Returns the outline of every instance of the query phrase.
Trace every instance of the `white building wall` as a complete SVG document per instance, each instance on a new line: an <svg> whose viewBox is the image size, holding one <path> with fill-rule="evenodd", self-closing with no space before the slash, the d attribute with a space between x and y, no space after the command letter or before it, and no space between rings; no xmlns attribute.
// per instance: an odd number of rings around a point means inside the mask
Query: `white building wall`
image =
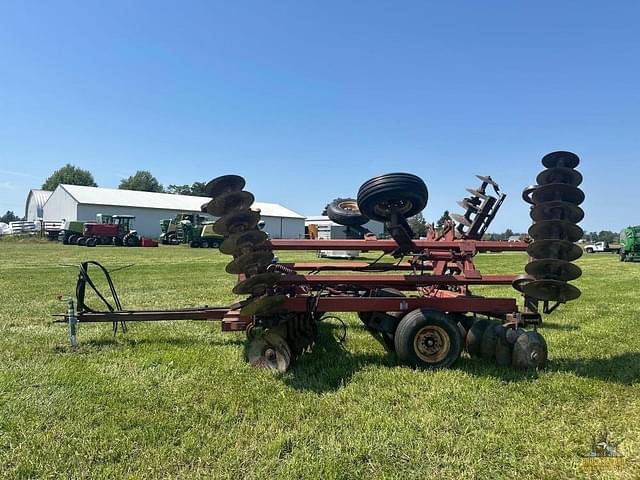
<svg viewBox="0 0 640 480"><path fill-rule="evenodd" d="M282 239L280 238L293 239L304 238L304 230L305 224L303 218L268 217L264 216L260 218L265 221L265 226L264 231L268 233L272 239Z"/></svg>
<svg viewBox="0 0 640 480"><path fill-rule="evenodd" d="M40 218L41 218L38 214L38 207L36 199L32 196L30 196L26 211L26 220L29 221L35 221Z"/></svg>
<svg viewBox="0 0 640 480"><path fill-rule="evenodd" d="M58 187L51 195L43 207L43 217L44 221L50 221L59 222L63 220L76 220L77 216L78 206L76 201L62 187Z"/></svg>

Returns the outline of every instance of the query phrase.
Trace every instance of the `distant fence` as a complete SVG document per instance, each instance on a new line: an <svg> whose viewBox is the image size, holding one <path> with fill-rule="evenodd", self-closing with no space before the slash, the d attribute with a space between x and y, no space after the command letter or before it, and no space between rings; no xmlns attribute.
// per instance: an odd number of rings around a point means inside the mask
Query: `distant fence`
<svg viewBox="0 0 640 480"><path fill-rule="evenodd" d="M31 221L15 221L9 223L9 233L14 235L23 234L34 234L38 232L38 229L35 222Z"/></svg>

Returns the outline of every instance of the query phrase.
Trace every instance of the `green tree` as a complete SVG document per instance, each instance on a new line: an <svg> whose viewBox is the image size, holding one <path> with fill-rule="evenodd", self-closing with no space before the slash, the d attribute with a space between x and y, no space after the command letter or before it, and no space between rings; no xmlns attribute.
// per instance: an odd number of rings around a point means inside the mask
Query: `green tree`
<svg viewBox="0 0 640 480"><path fill-rule="evenodd" d="M139 170L133 175L125 179L122 179L118 188L121 189L142 191L155 192L164 192L164 188L154 176L149 171Z"/></svg>
<svg viewBox="0 0 640 480"><path fill-rule="evenodd" d="M426 236L427 230L427 223L422 213L418 213L418 214L408 219L408 223L411 228L414 232L417 239L422 236Z"/></svg>
<svg viewBox="0 0 640 480"><path fill-rule="evenodd" d="M446 221L450 220L449 214L450 216L450 212L447 210L445 210L442 215L436 223L436 228L438 229L442 229Z"/></svg>
<svg viewBox="0 0 640 480"><path fill-rule="evenodd" d="M169 193L182 195L199 196L207 196L205 190L206 184L202 182L195 182L190 186L186 184L182 185L176 185L172 184L168 186L167 191Z"/></svg>
<svg viewBox="0 0 640 480"><path fill-rule="evenodd" d="M0 217L0 222L3 223L7 223L7 224L14 221L18 221L21 219L16 215L15 215L13 211L7 211L4 215Z"/></svg>
<svg viewBox="0 0 640 480"><path fill-rule="evenodd" d="M70 164L67 164L50 175L42 185L42 189L52 191L60 184L64 184L88 186L97 187L97 185L92 174L87 170L81 169Z"/></svg>

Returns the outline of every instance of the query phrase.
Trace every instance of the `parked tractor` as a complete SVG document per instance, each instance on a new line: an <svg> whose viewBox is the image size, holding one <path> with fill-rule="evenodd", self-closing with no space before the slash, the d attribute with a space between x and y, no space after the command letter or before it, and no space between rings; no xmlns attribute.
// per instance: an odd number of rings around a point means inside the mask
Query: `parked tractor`
<svg viewBox="0 0 640 480"><path fill-rule="evenodd" d="M82 235L83 227L83 222L77 221L65 221L62 229L58 234L58 240L66 245L70 243L71 236L76 240Z"/></svg>
<svg viewBox="0 0 640 480"><path fill-rule="evenodd" d="M185 243L189 243L190 247L195 248L219 248L225 237L216 233L215 233L213 229L214 222L208 222L195 226L189 225L182 225L185 232Z"/></svg>
<svg viewBox="0 0 640 480"><path fill-rule="evenodd" d="M631 227L631 226L622 230L620 237L621 246L620 251L620 261L640 261L640 226Z"/></svg>
<svg viewBox="0 0 640 480"><path fill-rule="evenodd" d="M131 246L132 247L140 245L140 239L137 233L133 228L133 224L135 217L130 215L107 215L97 214L97 222L88 222L84 223L81 235L71 235L68 239L68 243L83 246L94 247L98 245Z"/></svg>
<svg viewBox="0 0 640 480"><path fill-rule="evenodd" d="M193 248L218 248L222 242L224 237L213 232L212 228L213 222L210 217L203 215L191 213L180 213L173 219L165 219L160 222L162 233L160 237L161 243L169 245L177 245L183 243L187 243Z"/></svg>

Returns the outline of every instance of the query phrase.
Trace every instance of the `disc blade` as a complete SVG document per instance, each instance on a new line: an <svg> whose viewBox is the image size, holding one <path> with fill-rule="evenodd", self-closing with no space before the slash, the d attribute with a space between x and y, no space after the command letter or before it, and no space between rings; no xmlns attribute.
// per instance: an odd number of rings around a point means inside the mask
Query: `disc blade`
<svg viewBox="0 0 640 480"><path fill-rule="evenodd" d="M572 203L560 201L552 201L538 204L531 208L530 217L537 222L545 220L564 220L573 223L579 223L584 217L584 211L578 206Z"/></svg>
<svg viewBox="0 0 640 480"><path fill-rule="evenodd" d="M285 295L269 295L261 297L242 307L240 314L244 316L263 315L267 315L282 311L282 306L286 299Z"/></svg>
<svg viewBox="0 0 640 480"><path fill-rule="evenodd" d="M237 211L248 210L256 199L252 193L244 191L235 191L222 194L214 198L207 206L207 212L212 215L220 217Z"/></svg>
<svg viewBox="0 0 640 480"><path fill-rule="evenodd" d="M260 219L260 215L259 211L245 210L223 216L216 221L213 227L214 232L224 236L228 236L235 233L238 233L253 229L256 227Z"/></svg>
<svg viewBox="0 0 640 480"><path fill-rule="evenodd" d="M552 258L569 261L573 261L581 257L583 252L580 247L571 242L562 240L537 240L530 244L527 249L527 253L532 257L537 259Z"/></svg>
<svg viewBox="0 0 640 480"><path fill-rule="evenodd" d="M569 281L574 280L580 277L582 273L581 269L577 266L565 260L551 259L540 259L529 263L526 265L525 270L528 274L533 276L537 279L548 279L564 281Z"/></svg>
<svg viewBox="0 0 640 480"><path fill-rule="evenodd" d="M255 367L278 371L280 373L285 373L290 365L291 359L291 353L290 348L284 338L272 331L268 330L262 335L257 336L250 340L246 347L246 354L249 364Z"/></svg>
<svg viewBox="0 0 640 480"><path fill-rule="evenodd" d="M544 279L540 280L537 280L524 286L524 293L528 296L543 301L556 301L562 303L577 299L580 295L580 290L574 286L562 281L549 279Z"/></svg>
<svg viewBox="0 0 640 480"><path fill-rule="evenodd" d="M224 240L219 249L221 253L228 255L240 255L249 251L265 242L267 239L267 235L265 232L258 230L249 230L244 232L233 234Z"/></svg>
<svg viewBox="0 0 640 480"><path fill-rule="evenodd" d="M547 239L558 240L564 240L572 242L578 241L583 235L583 230L578 226L570 222L563 220L544 220L533 224L528 231L529 235L535 240L543 240Z"/></svg>
<svg viewBox="0 0 640 480"><path fill-rule="evenodd" d="M245 179L237 175L226 175L215 178L206 184L205 189L205 193L211 197L215 197L224 193L242 190L246 184Z"/></svg>
<svg viewBox="0 0 640 480"><path fill-rule="evenodd" d="M531 282L535 280L534 276L528 275L520 275L516 277L515 277L512 282L512 287L518 291L522 293L524 292L524 285Z"/></svg>
<svg viewBox="0 0 640 480"><path fill-rule="evenodd" d="M536 181L539 185L544 185L554 183L561 183L576 186L576 187L582 183L583 177L581 173L574 169L563 167L556 167L554 168L546 169L538 174Z"/></svg>
<svg viewBox="0 0 640 480"><path fill-rule="evenodd" d="M271 272L263 273L250 277L235 285L232 292L239 295L244 294L251 294L260 295L264 293L266 289L271 287L276 284L281 275L279 273Z"/></svg>
<svg viewBox="0 0 640 480"><path fill-rule="evenodd" d="M493 186L496 190L499 190L499 186L490 176L476 175L477 178L486 183L489 185Z"/></svg>
<svg viewBox="0 0 640 480"><path fill-rule="evenodd" d="M225 267L225 271L230 274L236 274L245 273L252 268L260 269L269 265L275 256L272 251L257 251L256 252L252 252L242 255L231 262Z"/></svg>
<svg viewBox="0 0 640 480"><path fill-rule="evenodd" d="M577 187L561 183L553 183L539 186L534 190L531 196L533 203L536 204L552 201L563 201L572 203L578 205L584 201L585 197L584 193Z"/></svg>
<svg viewBox="0 0 640 480"><path fill-rule="evenodd" d="M467 198L464 199L456 202L461 207L466 210L471 210L476 211L478 210L478 206L470 202Z"/></svg>
<svg viewBox="0 0 640 480"><path fill-rule="evenodd" d="M462 224L468 227L469 227L473 224L470 220L459 214L454 214L449 215L451 219L460 224Z"/></svg>
<svg viewBox="0 0 640 480"><path fill-rule="evenodd" d="M545 167L549 168L560 167L575 168L579 163L579 157L574 153L566 151L555 151L557 152L552 152L546 155L542 158L542 163Z"/></svg>
<svg viewBox="0 0 640 480"><path fill-rule="evenodd" d="M488 198L488 195L472 188L466 188L466 192L467 191L474 196L485 199L486 198Z"/></svg>
<svg viewBox="0 0 640 480"><path fill-rule="evenodd" d="M548 356L548 348L545 340L538 332L532 331L528 331L519 335L514 343L512 357L512 366L519 369L535 369L546 367Z"/></svg>

